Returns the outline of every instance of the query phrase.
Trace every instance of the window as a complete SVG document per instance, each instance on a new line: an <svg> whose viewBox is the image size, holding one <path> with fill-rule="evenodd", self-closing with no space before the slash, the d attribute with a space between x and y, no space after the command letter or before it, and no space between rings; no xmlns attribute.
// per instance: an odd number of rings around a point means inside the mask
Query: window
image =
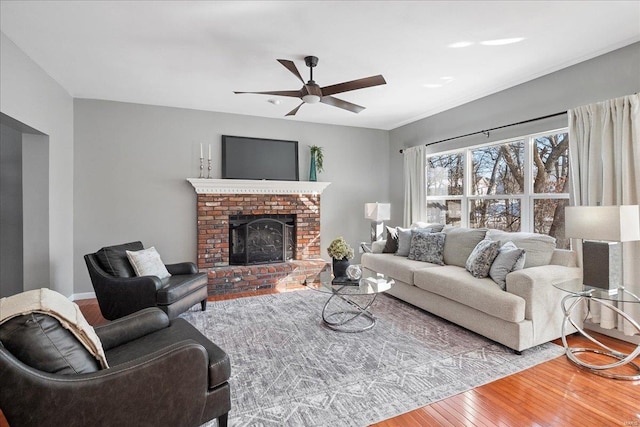
<svg viewBox="0 0 640 427"><path fill-rule="evenodd" d="M427 156L427 204L426 209L428 221L460 226L493 228L508 231L526 231L547 234L556 238L558 248L569 248L569 239L564 238L564 208L568 203L568 175L569 171L568 154L568 132L564 129L525 136L501 142L472 147L466 149Z"/></svg>

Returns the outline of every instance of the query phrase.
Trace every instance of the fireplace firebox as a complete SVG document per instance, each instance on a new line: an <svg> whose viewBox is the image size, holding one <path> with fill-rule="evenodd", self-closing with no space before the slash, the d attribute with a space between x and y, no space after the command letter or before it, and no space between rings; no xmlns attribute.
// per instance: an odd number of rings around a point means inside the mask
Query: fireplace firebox
<svg viewBox="0 0 640 427"><path fill-rule="evenodd" d="M229 217L229 235L230 249L229 264L234 265L251 265L283 262L294 259L294 249L296 245L295 227L296 215L237 215Z"/></svg>

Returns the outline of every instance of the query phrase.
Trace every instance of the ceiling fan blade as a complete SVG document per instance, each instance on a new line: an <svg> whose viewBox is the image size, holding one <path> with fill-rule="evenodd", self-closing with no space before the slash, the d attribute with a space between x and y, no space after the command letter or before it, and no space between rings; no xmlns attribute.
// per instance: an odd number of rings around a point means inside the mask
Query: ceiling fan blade
<svg viewBox="0 0 640 427"><path fill-rule="evenodd" d="M386 82L382 75L378 75L369 77L324 87L321 88L324 97L325 96L350 91L371 87L386 84Z"/></svg>
<svg viewBox="0 0 640 427"><path fill-rule="evenodd" d="M323 96L319 102L329 105L347 110L356 113L358 113L366 108L340 99L332 96Z"/></svg>
<svg viewBox="0 0 640 427"><path fill-rule="evenodd" d="M235 94L256 94L275 95L289 97L296 97L301 98L301 94L300 90L292 90L290 91L275 91L253 92L246 92L234 91Z"/></svg>
<svg viewBox="0 0 640 427"><path fill-rule="evenodd" d="M290 112L285 115L287 116L294 116L300 108L304 103L303 101L302 103L298 105L295 109L291 110Z"/></svg>
<svg viewBox="0 0 640 427"><path fill-rule="evenodd" d="M279 62L293 74L304 84L305 84L305 82L301 76L296 66L292 61L288 60L278 59L278 63Z"/></svg>

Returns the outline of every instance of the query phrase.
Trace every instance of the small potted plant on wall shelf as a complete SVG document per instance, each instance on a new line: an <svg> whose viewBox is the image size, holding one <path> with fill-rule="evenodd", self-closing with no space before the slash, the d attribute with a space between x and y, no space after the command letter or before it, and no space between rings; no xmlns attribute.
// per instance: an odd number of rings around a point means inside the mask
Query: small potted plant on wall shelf
<svg viewBox="0 0 640 427"><path fill-rule="evenodd" d="M310 170L309 181L317 181L317 177L316 174L323 171L323 147L318 146L313 144L310 148L311 161Z"/></svg>

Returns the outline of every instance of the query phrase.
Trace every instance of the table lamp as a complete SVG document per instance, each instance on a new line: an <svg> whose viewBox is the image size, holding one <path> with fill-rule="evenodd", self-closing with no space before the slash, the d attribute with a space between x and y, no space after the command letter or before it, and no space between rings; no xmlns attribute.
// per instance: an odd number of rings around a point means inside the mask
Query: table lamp
<svg viewBox="0 0 640 427"><path fill-rule="evenodd" d="M384 231L383 221L390 219L390 209L391 205L388 203L374 203L365 203L365 218L371 220L371 242L379 240L383 238L383 229Z"/></svg>
<svg viewBox="0 0 640 427"><path fill-rule="evenodd" d="M622 242L640 240L640 207L636 205L623 205L619 206L573 206L565 208L565 233L566 237L583 239L583 285L595 287L611 291L623 287L622 252Z"/></svg>

